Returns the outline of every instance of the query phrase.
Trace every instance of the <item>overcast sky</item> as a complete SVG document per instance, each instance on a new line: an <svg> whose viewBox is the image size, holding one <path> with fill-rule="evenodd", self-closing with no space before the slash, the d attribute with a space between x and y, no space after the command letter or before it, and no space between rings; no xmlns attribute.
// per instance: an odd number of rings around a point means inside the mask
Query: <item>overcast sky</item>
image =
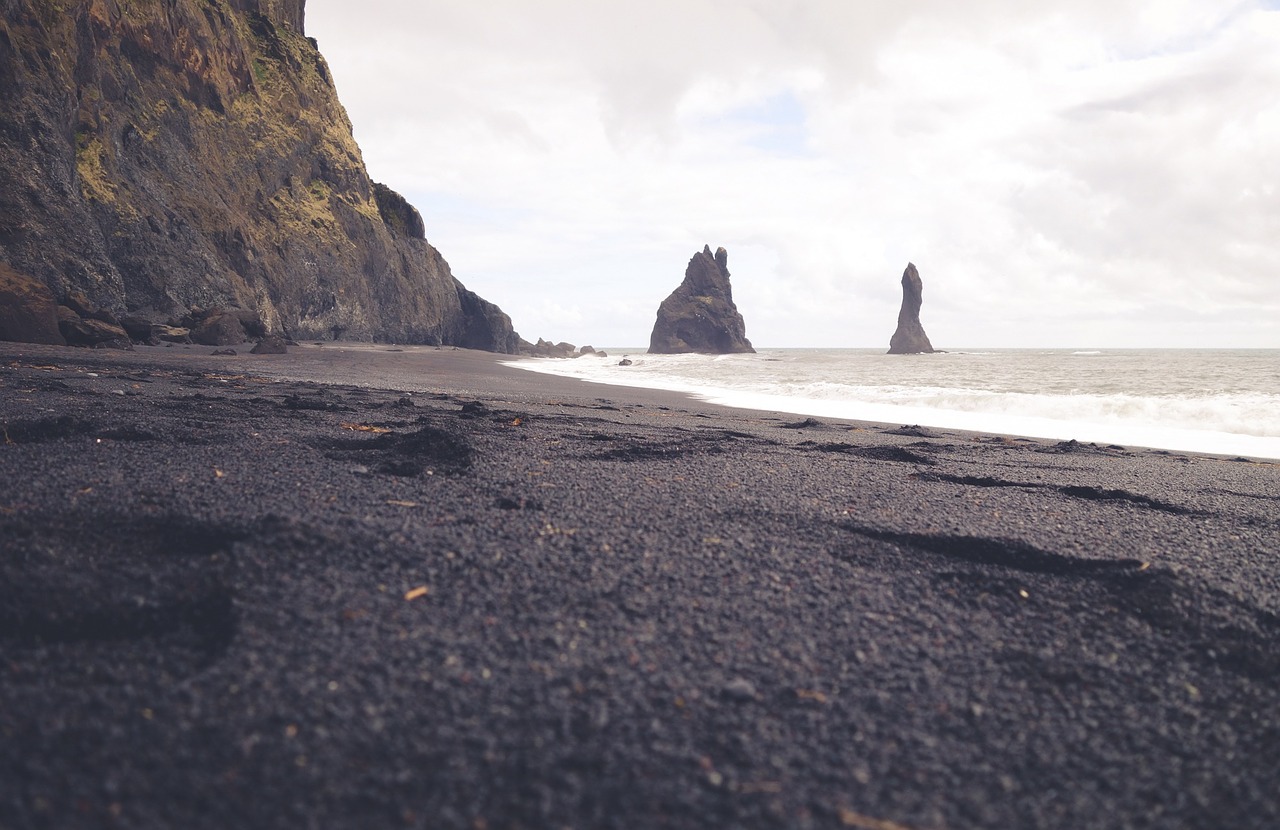
<svg viewBox="0 0 1280 830"><path fill-rule="evenodd" d="M689 257L705 245L727 248L735 299L755 346L886 347L896 324L902 270L913 260L924 282L923 324L936 347L1280 347L1280 2L1221 0L918 0L537 0L309 0L305 23L327 59L372 177L403 193L423 214L428 236L464 283L508 312L521 336L601 345L646 345L659 302L679 284Z"/></svg>

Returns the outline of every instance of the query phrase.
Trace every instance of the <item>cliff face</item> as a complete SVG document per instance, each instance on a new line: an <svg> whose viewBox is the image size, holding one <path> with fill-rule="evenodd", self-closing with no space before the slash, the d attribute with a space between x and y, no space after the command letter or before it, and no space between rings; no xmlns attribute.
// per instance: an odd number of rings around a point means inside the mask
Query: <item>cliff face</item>
<svg viewBox="0 0 1280 830"><path fill-rule="evenodd" d="M370 181L322 55L303 32L304 0L0 0L0 260L45 283L59 300L76 291L105 309L174 317L189 309L227 305L253 311L267 328L310 339L343 338L465 345L512 353L519 342L506 315L459 285L440 253L425 240L422 218L398 193Z"/></svg>
<svg viewBox="0 0 1280 830"><path fill-rule="evenodd" d="M935 352L920 322L919 314L922 303L922 282L914 263L908 263L902 278L903 298L898 318L898 325L891 339L889 354L908 354L931 353Z"/></svg>
<svg viewBox="0 0 1280 830"><path fill-rule="evenodd" d="M723 354L755 352L745 333L745 322L733 301L727 266L727 251L719 247L714 256L707 245L703 251L694 255L688 264L683 282L660 304L648 352L660 354L693 353Z"/></svg>

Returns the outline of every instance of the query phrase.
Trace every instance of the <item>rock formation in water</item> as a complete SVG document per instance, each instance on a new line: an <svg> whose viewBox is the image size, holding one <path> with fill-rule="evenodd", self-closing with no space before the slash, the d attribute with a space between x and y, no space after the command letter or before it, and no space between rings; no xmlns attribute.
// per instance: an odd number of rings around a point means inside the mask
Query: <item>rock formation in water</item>
<svg viewBox="0 0 1280 830"><path fill-rule="evenodd" d="M922 282L915 265L909 262L902 278L903 298L898 318L897 328L891 338L889 354L905 354L934 353L933 348L920 322L919 314L922 303Z"/></svg>
<svg viewBox="0 0 1280 830"><path fill-rule="evenodd" d="M745 334L745 324L733 301L727 266L727 251L721 246L713 256L707 245L690 260L682 284L660 304L648 352L661 354L696 353L721 354L755 352Z"/></svg>
<svg viewBox="0 0 1280 830"><path fill-rule="evenodd" d="M91 309L173 326L192 311L243 312L267 329L306 339L341 338L454 345L513 353L519 341L506 314L457 283L439 252L426 241L422 216L398 194L370 180L317 43L304 35L304 0L168 0L162 2L0 0L0 262L45 285L64 308L71 293L83 293Z"/></svg>

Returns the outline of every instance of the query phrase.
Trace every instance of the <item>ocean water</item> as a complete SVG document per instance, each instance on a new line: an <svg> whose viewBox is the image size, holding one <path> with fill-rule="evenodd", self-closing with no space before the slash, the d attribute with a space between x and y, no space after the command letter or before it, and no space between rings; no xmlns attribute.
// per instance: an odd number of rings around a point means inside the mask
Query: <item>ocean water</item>
<svg viewBox="0 0 1280 830"><path fill-rule="evenodd" d="M528 359L510 363L519 368L602 383L683 391L716 404L824 417L960 429L1023 436L1280 460L1280 350L960 350L942 354L897 356L871 349L765 349L754 355L648 355L644 350L608 349L608 358ZM630 367L617 365L624 355L634 362Z"/></svg>

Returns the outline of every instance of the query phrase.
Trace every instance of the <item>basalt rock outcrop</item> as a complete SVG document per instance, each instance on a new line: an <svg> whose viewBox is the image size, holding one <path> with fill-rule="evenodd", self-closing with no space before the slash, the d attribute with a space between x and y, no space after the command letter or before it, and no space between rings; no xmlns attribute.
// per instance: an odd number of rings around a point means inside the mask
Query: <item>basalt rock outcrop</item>
<svg viewBox="0 0 1280 830"><path fill-rule="evenodd" d="M249 352L254 355L271 354L286 354L288 350L286 340L278 334L269 334L261 339Z"/></svg>
<svg viewBox="0 0 1280 830"><path fill-rule="evenodd" d="M518 354L531 357L556 358L577 358L586 356L607 357L607 352L595 349L592 345L585 345L579 348L573 344L564 341L553 343L540 337L536 343L531 343L521 340Z"/></svg>
<svg viewBox="0 0 1280 830"><path fill-rule="evenodd" d="M909 262L902 276L903 299L898 318L897 328L891 338L889 354L907 354L930 353L935 352L920 322L919 314L922 303L922 282L915 265Z"/></svg>
<svg viewBox="0 0 1280 830"><path fill-rule="evenodd" d="M340 338L455 345L513 353L519 341L506 314L461 286L438 251L426 241L422 216L393 190L370 180L317 43L304 35L304 0L166 0L162 2L0 0L0 261L46 285L63 306L72 293L83 294L91 307L172 327L194 309L224 308L265 329L307 339Z"/></svg>
<svg viewBox="0 0 1280 830"><path fill-rule="evenodd" d="M117 323L94 316L81 317L76 311L65 305L57 306L58 328L67 345L95 348L114 348L128 350L133 348L132 341L125 329Z"/></svg>
<svg viewBox="0 0 1280 830"><path fill-rule="evenodd" d="M52 293L42 282L17 272L0 262L0 340L57 345L65 345L66 341L59 329L58 307Z"/></svg>
<svg viewBox="0 0 1280 830"><path fill-rule="evenodd" d="M660 304L648 352L658 354L703 353L713 354L754 353L754 349L745 335L745 323L732 298L726 251L722 246L713 254L707 245L690 260L682 284Z"/></svg>

